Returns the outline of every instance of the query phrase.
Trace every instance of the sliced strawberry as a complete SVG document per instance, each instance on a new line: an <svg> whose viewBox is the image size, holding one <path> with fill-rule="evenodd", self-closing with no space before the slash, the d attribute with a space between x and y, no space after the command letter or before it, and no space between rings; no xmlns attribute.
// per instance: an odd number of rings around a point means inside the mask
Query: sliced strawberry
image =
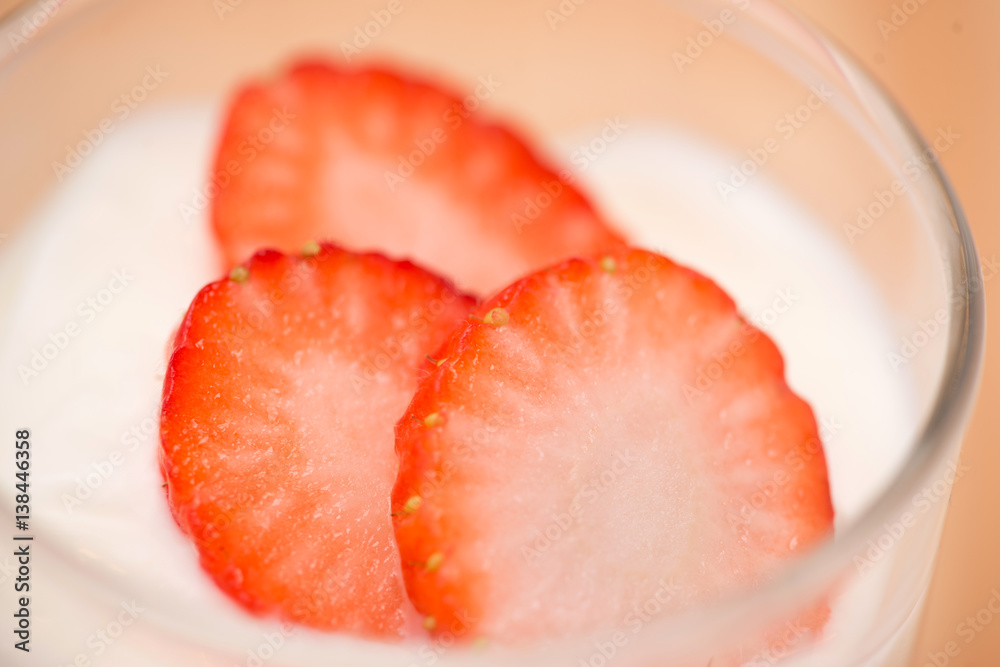
<svg viewBox="0 0 1000 667"><path fill-rule="evenodd" d="M833 517L824 455L811 408L785 384L781 354L767 336L740 318L732 300L711 280L649 252L623 249L597 259L568 261L524 278L479 307L473 320L455 330L437 356L442 364L423 379L395 433L401 468L392 495L395 528L410 597L431 628L508 642L581 634L628 623L652 599L666 612L687 608L738 586L759 584L782 563L830 534ZM815 630L825 622L825 610L804 620Z"/></svg>
<svg viewBox="0 0 1000 667"><path fill-rule="evenodd" d="M405 598L389 514L389 493L398 467L393 448L393 425L412 395L426 352L434 348L474 304L440 279L408 263L397 263L377 255L356 255L332 246L311 244L304 257L263 250L223 280L208 285L195 298L179 330L166 374L161 420L161 466L167 483L169 504L179 526L193 538L205 569L225 592L253 612L278 615L319 629L395 638L405 630Z"/></svg>
<svg viewBox="0 0 1000 667"><path fill-rule="evenodd" d="M409 257L455 280L460 286L486 295L528 272L577 254L597 252L621 241L608 230L581 193L542 164L510 129L482 121L472 110L480 104L475 94L466 101L433 85L376 68L350 69L318 63L303 63L271 82L251 84L238 93L229 112L214 171L218 187L212 210L213 225L228 263L235 263L260 246L293 251L312 238L327 239L357 250L375 249L396 256ZM477 90L483 98L499 83L486 77Z"/></svg>

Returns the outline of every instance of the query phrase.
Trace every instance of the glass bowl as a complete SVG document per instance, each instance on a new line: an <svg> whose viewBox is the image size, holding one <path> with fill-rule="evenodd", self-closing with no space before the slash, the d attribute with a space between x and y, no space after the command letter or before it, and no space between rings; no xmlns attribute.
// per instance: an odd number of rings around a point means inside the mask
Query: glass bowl
<svg viewBox="0 0 1000 667"><path fill-rule="evenodd" d="M675 665L900 665L909 651L933 565L961 441L981 370L985 315L979 262L967 225L936 158L960 139L946 127L924 140L854 60L786 8L765 0L626 0L610 3L565 0L470 3L453 0L320 2L51 0L23 5L5 19L0 47L0 209L4 376L0 383L3 465L13 469L16 431L31 432L32 545L31 654L4 647L6 664L198 665ZM517 126L556 164L592 192L596 203L628 237L715 277L783 350L791 385L813 404L822 425L837 516L835 539L791 562L770 584L676 616L660 617L652 606L634 635L581 638L521 649L455 645L452 638L388 646L311 632L248 616L229 602L199 570L195 553L169 519L157 472L156 420L166 341L197 288L219 276L205 217L212 152L227 97L237 84L309 54L354 62L388 62L474 92L483 112ZM804 646L792 618L826 599L833 612L822 639ZM4 521L15 528L15 484L2 487ZM746 651L763 632L779 638L767 651ZM766 500L736 499L745 508ZM9 559L0 576L14 577Z"/></svg>

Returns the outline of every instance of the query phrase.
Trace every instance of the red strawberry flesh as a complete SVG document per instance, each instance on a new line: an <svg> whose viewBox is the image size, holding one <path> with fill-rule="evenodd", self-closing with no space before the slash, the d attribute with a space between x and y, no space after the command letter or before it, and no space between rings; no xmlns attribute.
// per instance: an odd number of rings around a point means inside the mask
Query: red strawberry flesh
<svg viewBox="0 0 1000 667"><path fill-rule="evenodd" d="M409 593L416 607L438 628L467 627L466 638L485 637L507 643L585 634L624 624L629 614L667 585L671 591L664 612L678 611L710 600L734 588L761 584L784 562L830 535L833 514L824 458L812 409L785 384L782 356L768 337L739 317L733 302L715 283L658 255L638 250L623 250L589 260L572 260L524 278L479 307L474 318L454 332L437 356L446 360L422 381L396 433L401 468L393 493L394 523ZM750 502L763 486L773 490L763 503ZM815 630L825 621L825 612L810 616ZM415 420L434 414L432 424Z"/></svg>
<svg viewBox="0 0 1000 667"><path fill-rule="evenodd" d="M166 480L170 507L180 527L192 537L205 569L225 592L253 612L276 615L317 628L384 638L399 637L404 632L406 603L390 521L388 496L398 467L393 448L393 425L412 394L427 351L434 349L474 303L447 283L409 263L397 263L377 255L355 255L330 245L314 246L308 256L287 256L275 251L261 251L228 278L206 286L194 300L178 332L166 375L161 420L161 466Z"/></svg>
<svg viewBox="0 0 1000 667"><path fill-rule="evenodd" d="M461 97L431 84L373 67L357 69L314 62L297 65L275 80L246 86L232 103L213 169L220 186L212 204L212 222L226 259L231 265L259 247L276 247L289 253L311 239L330 240L354 250L377 249L390 255L410 258L454 280L462 288L488 295L526 273L571 256L593 253L622 241L607 228L580 192L537 159L518 136L504 127L484 121ZM486 77L482 93L503 84Z"/></svg>

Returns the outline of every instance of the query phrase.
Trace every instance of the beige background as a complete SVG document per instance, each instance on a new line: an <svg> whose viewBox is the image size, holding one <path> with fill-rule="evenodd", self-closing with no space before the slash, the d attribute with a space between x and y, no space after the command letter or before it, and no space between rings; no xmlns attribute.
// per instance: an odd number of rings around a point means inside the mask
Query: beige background
<svg viewBox="0 0 1000 667"><path fill-rule="evenodd" d="M995 0L910 0L904 4L919 7L897 31L880 30L879 20L889 20L894 5L903 6L904 0L788 0L794 7L828 31L858 57L890 91L924 133L952 125L957 133L970 138L942 156L943 162L968 216L982 257L987 259L1000 254L1000 166L1000 3ZM956 641L961 653L948 661L948 667L995 667L1000 665L1000 615L968 644L956 631L956 626L986 606L993 589L1000 591L1000 383L1000 329L994 320L988 328L986 366L980 397L962 453L962 462L973 469L954 488L936 573L912 667L931 664L928 653L941 653L949 642ZM989 315L1000 313L1000 281L986 283L987 307Z"/></svg>
<svg viewBox="0 0 1000 667"><path fill-rule="evenodd" d="M949 126L968 139L943 155L943 163L962 201L984 260L1000 255L1000 199L992 195L1000 181L1000 0L785 0L851 50L893 94L923 132ZM985 607L995 589L1000 592L1000 436L1000 361L994 352L1000 344L1000 327L988 331L987 365L979 401L962 454L963 463L973 469L957 483L951 501L938 566L912 667L930 665L928 653L941 653L949 642L956 642L961 654L948 660L948 667L1000 667L1000 614L968 644L955 626ZM883 34L895 6L905 5L913 12L896 31ZM1000 280L986 283L988 312L1000 313ZM18 3L14 0L0 0L0 15Z"/></svg>

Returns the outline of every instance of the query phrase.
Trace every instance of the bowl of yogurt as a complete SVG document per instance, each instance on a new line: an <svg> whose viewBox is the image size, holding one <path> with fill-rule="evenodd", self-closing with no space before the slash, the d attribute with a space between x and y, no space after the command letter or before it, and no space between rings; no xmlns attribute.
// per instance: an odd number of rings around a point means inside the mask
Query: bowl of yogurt
<svg viewBox="0 0 1000 667"><path fill-rule="evenodd" d="M452 0L252 3L232 0L154 4L128 0L26 3L5 20L0 55L0 190L0 267L2 447L0 462L10 473L0 490L9 541L0 569L9 640L1 649L4 664L111 665L588 665L702 665L756 634L780 629L789 641L740 658L745 665L898 665L912 646L952 483L965 472L956 458L981 367L984 319L982 277L970 231L935 158L957 139L947 126L923 139L853 60L797 17L767 0L631 0L621 3L520 1L484 7ZM659 614L654 600L639 612L639 630L620 643L603 636L527 649L455 646L440 640L387 645L312 631L248 615L218 590L199 566L196 552L170 518L157 465L159 407L168 341L196 291L222 274L208 221L211 165L229 94L241 82L304 53L354 62L391 62L473 91L485 112L518 124L628 238L711 276L735 298L744 316L774 339L785 357L789 384L813 406L824 442L836 515L835 537L781 572L769 585L675 617ZM792 617L825 598L832 612L822 639L803 649ZM765 488L746 508L768 500Z"/></svg>

